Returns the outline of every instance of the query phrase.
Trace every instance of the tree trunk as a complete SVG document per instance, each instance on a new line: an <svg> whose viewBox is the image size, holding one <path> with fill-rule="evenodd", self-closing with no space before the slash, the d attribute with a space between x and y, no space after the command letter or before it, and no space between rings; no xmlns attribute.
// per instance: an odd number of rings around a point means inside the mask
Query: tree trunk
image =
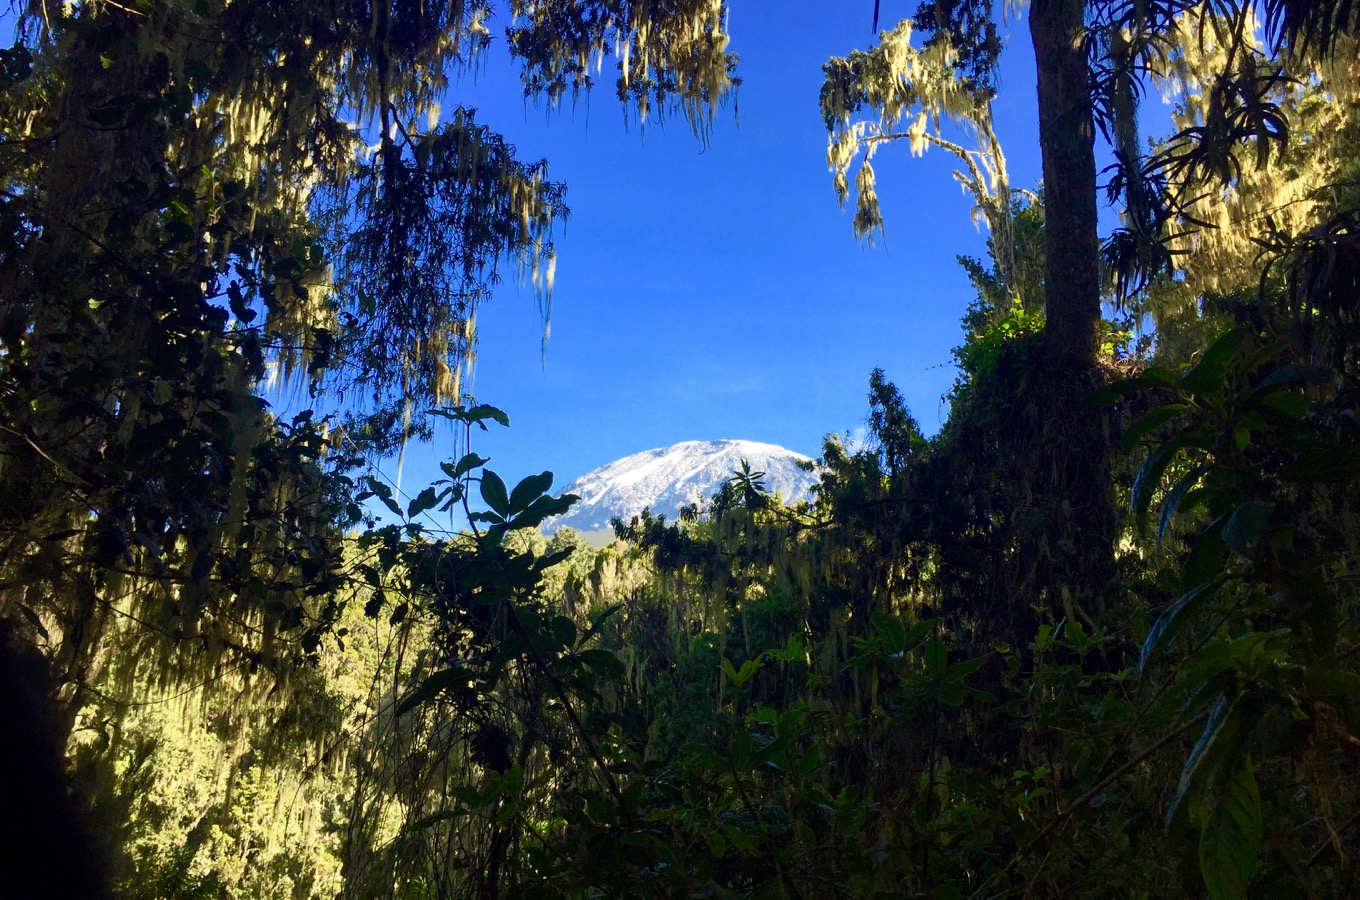
<svg viewBox="0 0 1360 900"><path fill-rule="evenodd" d="M1117 522L1110 471L1108 428L1103 411L1086 408L1085 398L1101 379L1097 359L1101 311L1093 103L1085 38L1083 0L1032 0L1030 22L1037 69L1039 122L1045 194L1045 359L1038 420L1046 459L1036 460L1036 497L1046 510L1046 542L1052 568L1044 604L1054 616L1073 615L1072 603L1088 612L1101 605L1113 572L1113 545Z"/></svg>
<svg viewBox="0 0 1360 900"><path fill-rule="evenodd" d="M1093 112L1088 64L1084 40L1084 0L1033 0L1030 21L1037 70L1039 123L1044 184L1047 246L1046 263L1046 328L1051 352L1072 364L1095 358L1097 327L1100 320L1100 297Z"/></svg>
<svg viewBox="0 0 1360 900"><path fill-rule="evenodd" d="M54 719L50 702L53 684L46 660L26 640L16 637L10 624L0 619L0 811L0 884L31 898L89 898L95 900L111 896L106 863L97 839L108 839L92 828L84 802L69 791L62 728ZM17 889L19 884L30 884L28 889Z"/></svg>

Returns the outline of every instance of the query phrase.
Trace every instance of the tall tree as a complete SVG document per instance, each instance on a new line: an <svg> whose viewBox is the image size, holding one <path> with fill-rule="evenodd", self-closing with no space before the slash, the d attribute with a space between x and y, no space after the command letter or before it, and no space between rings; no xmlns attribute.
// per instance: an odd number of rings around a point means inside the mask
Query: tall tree
<svg viewBox="0 0 1360 900"><path fill-rule="evenodd" d="M1094 152L1095 126L1085 32L1086 0L1032 0L1030 26L1036 63L1040 137L1046 204L1045 334L1050 355L1056 360L1087 365L1094 357L1101 314L1101 289L1098 265L1097 184Z"/></svg>
<svg viewBox="0 0 1360 900"><path fill-rule="evenodd" d="M461 106L441 115L451 74L479 64L492 45L493 5L485 0L410 3L173 2L132 6L97 2L26 6L12 46L0 51L0 474L0 612L17 641L40 650L49 661L61 743L103 673L169 684L204 681L235 670L258 688L311 656L338 619L345 585L357 576L345 551L345 532L363 517L354 470L401 435L412 406L460 402L460 372L473 354L475 313L507 264L530 272L547 298L553 263L552 224L565 213L563 188ZM618 98L642 118L679 111L701 136L733 81L721 0L684 0L662 6L591 0L567 3L514 0L504 35L529 95L549 100L591 87L591 68L618 52ZM272 376L307 392L315 408L288 422L274 417L262 396Z"/></svg>
<svg viewBox="0 0 1360 900"><path fill-rule="evenodd" d="M999 45L990 2L925 4L916 17L928 37L920 50L911 47L911 22L882 33L878 48L828 62L822 96L824 117L832 135L829 155L842 196L847 188L843 173L861 149L865 159L858 176L857 232L881 225L868 161L884 142L909 136L915 152L932 143L957 154L969 168L956 176L973 193L982 219L987 222L999 288L1013 299L1045 309L1043 352L1024 364L1035 371L1010 371L992 398L1005 409L976 411L996 433L984 440L962 425L956 432L973 434L957 452L969 457L983 447L997 447L993 466L1018 479L1026 508L998 511L999 521L1032 523L1016 532L1024 538L1004 554L1017 577L1001 579L1015 609L1045 608L1061 616L1076 593L1097 597L1112 573L1113 537L1117 523L1108 468L1105 424L1083 407L1083 398L1100 379L1095 366L1102 317L1094 151L1095 124L1082 1L1034 3L1030 17L1039 74L1040 135L1045 177L1043 295L1019 298L1013 197L990 112ZM940 136L939 123L945 115L975 133L979 149L970 152ZM879 121L852 121L862 106L877 112ZM903 132L898 125L910 111L917 119ZM1004 448L1025 448L1012 459ZM947 466L947 453L931 465Z"/></svg>
<svg viewBox="0 0 1360 900"><path fill-rule="evenodd" d="M827 61L823 68L825 76L820 99L823 120L829 134L828 158L838 199L844 203L850 192L849 170L856 164L854 232L866 241L885 227L875 187L872 159L883 147L904 140L913 154L920 155L935 146L957 157L964 167L953 175L974 199L974 219L988 227L999 274L999 290L1010 298L1019 299L1012 237L1013 199L1004 153L992 125L992 89L957 73L961 57L949 40L938 40L919 50L912 46L913 23L908 19L881 34L878 46ZM975 134L975 150L945 136L941 124L946 122ZM860 117L866 109L873 117Z"/></svg>
<svg viewBox="0 0 1360 900"><path fill-rule="evenodd" d="M1017 471L1034 508L1010 511L1011 516L1036 514L1044 524L1027 553L1015 554L1016 563L1036 572L1027 601L1060 613L1058 600L1077 590L1096 602L1113 572L1113 549L1118 520L1112 492L1107 424L1083 399L1102 379L1099 360L1103 291L1097 209L1096 137L1110 137L1119 163L1107 188L1124 206L1125 222L1103 251L1121 290L1167 268L1171 259L1165 225L1181 216L1186 184L1230 183L1241 169L1235 159L1254 143L1262 160L1282 138L1277 107L1269 94L1281 84L1278 67L1260 68L1261 53L1250 45L1251 9L1241 4L1127 3L1114 0L1036 0L1030 4L1030 33L1035 56L1044 190L1044 325L1041 351L1028 395L1008 395L1010 435L998 439L1028 445L1029 462ZM991 0L946 0L922 5L915 18L928 37L922 50L911 49L909 26L882 33L879 48L829 63L822 101L832 139L830 157L843 196L847 188L843 173L861 147L867 159L857 178L860 198L855 225L860 233L880 225L869 159L882 141L907 136L917 150L928 138L926 115L946 113L971 121L984 139L990 134L981 101L989 98L1000 48ZM1136 109L1146 76L1164 64L1178 37L1177 14L1186 11L1213 26L1220 44L1230 44L1220 71L1205 75L1206 120L1184 129L1162 154L1149 156L1140 149ZM1353 3L1318 5L1281 3L1267 7L1268 24L1279 37L1324 52L1356 24ZM851 123L850 115L864 104L880 111L879 123ZM913 104L924 112L903 135L890 132ZM1003 245L996 256L1003 278L1011 249ZM959 96L976 98L971 113L960 116ZM953 67L955 78L941 79L939 66ZM1005 235L993 225L993 243Z"/></svg>

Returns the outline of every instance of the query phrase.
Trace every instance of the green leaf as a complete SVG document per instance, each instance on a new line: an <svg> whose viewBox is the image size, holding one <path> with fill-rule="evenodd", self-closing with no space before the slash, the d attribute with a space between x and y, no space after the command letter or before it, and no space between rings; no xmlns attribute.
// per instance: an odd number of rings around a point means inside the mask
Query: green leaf
<svg viewBox="0 0 1360 900"><path fill-rule="evenodd" d="M1330 367L1304 364L1286 364L1269 374L1257 385L1255 393L1259 395L1282 387L1329 383L1336 377L1336 373Z"/></svg>
<svg viewBox="0 0 1360 900"><path fill-rule="evenodd" d="M613 604L592 617L591 623L589 627L581 637L580 642L583 644L587 642L597 633L607 620L622 610L623 604Z"/></svg>
<svg viewBox="0 0 1360 900"><path fill-rule="evenodd" d="M1144 670L1153 657L1179 632L1185 620L1198 606L1212 597L1222 585L1230 579L1230 575L1222 574L1207 583L1201 584L1184 594L1160 615L1150 630L1142 646L1138 666L1140 673Z"/></svg>
<svg viewBox="0 0 1360 900"><path fill-rule="evenodd" d="M1121 446L1124 452L1129 452L1145 437L1155 432L1165 424L1191 408L1187 403L1168 403L1153 409L1131 424L1121 439Z"/></svg>
<svg viewBox="0 0 1360 900"><path fill-rule="evenodd" d="M871 623L881 642L885 652L889 655L900 655L905 644L906 626L899 618L874 611L871 615Z"/></svg>
<svg viewBox="0 0 1360 900"><path fill-rule="evenodd" d="M1279 341L1261 343L1256 349L1249 352L1244 355L1241 368L1245 371L1255 371L1259 370L1268 363L1285 354L1289 349L1289 345Z"/></svg>
<svg viewBox="0 0 1360 900"><path fill-rule="evenodd" d="M921 645L936 627L936 621L932 619L925 619L915 622L907 631L899 650L890 650L891 655L911 652Z"/></svg>
<svg viewBox="0 0 1360 900"><path fill-rule="evenodd" d="M439 511L446 512L452 509L464 499L465 493L465 488L464 484L460 482L456 482L447 489L447 498L443 504L439 507Z"/></svg>
<svg viewBox="0 0 1360 900"><path fill-rule="evenodd" d="M134 542L149 552L158 563L164 558L161 549L151 538L139 531L136 531L131 535ZM50 535L43 540L51 540Z"/></svg>
<svg viewBox="0 0 1360 900"><path fill-rule="evenodd" d="M421 704L435 698L451 686L467 684L467 670L460 668L450 668L433 673L418 687L407 695L395 708L395 715L400 716Z"/></svg>
<svg viewBox="0 0 1360 900"><path fill-rule="evenodd" d="M1207 464L1197 466L1188 473L1177 480L1165 494L1162 504L1157 533L1157 544L1162 543L1177 512L1188 491L1201 481L1210 468Z"/></svg>
<svg viewBox="0 0 1360 900"><path fill-rule="evenodd" d="M1235 768L1247 757L1249 741L1262 715L1263 707L1259 698L1251 695L1229 696L1221 693L1216 699L1204 729L1187 759L1166 817L1169 824L1183 802L1189 801L1191 818L1202 823L1216 803L1223 799L1223 793L1235 775ZM1245 639L1245 643L1256 644L1262 643ZM1269 635L1252 635L1265 638Z"/></svg>
<svg viewBox="0 0 1360 900"><path fill-rule="evenodd" d="M1259 405L1262 416L1277 427L1298 422L1307 412L1310 405L1309 399L1302 393L1291 391L1277 391L1261 399Z"/></svg>
<svg viewBox="0 0 1360 900"><path fill-rule="evenodd" d="M541 496L551 487L553 480L553 472L545 471L538 475L526 477L519 482L510 494L508 515L524 511L530 504Z"/></svg>
<svg viewBox="0 0 1360 900"><path fill-rule="evenodd" d="M1305 669L1302 675L1303 684L1311 699L1320 700L1341 712L1352 735L1360 735L1360 676L1350 672L1319 667L1310 667Z"/></svg>
<svg viewBox="0 0 1360 900"><path fill-rule="evenodd" d="M363 478L368 487L384 504L392 513L398 516L402 516L402 511L394 499L391 487L371 474Z"/></svg>
<svg viewBox="0 0 1360 900"><path fill-rule="evenodd" d="M753 757L758 748L754 737L743 728L735 728L730 734L728 748L728 760L733 772L740 773L750 771L753 766ZM751 849L754 849L754 842L751 840ZM729 838L734 836L729 831Z"/></svg>
<svg viewBox="0 0 1360 900"><path fill-rule="evenodd" d="M722 661L722 668L729 682L734 686L741 686L751 679L758 669L759 664L758 660L746 660L738 671L730 659L724 657Z"/></svg>
<svg viewBox="0 0 1360 900"><path fill-rule="evenodd" d="M581 651L578 655L582 662L593 671L612 679L622 679L626 673L623 663L611 652L600 648L593 648Z"/></svg>
<svg viewBox="0 0 1360 900"><path fill-rule="evenodd" d="M937 636L932 635L924 643L923 656L927 672L934 676L941 674L947 666L947 649Z"/></svg>
<svg viewBox="0 0 1360 900"><path fill-rule="evenodd" d="M24 617L43 639L50 642L50 637L38 614L30 607L20 603L19 608Z"/></svg>
<svg viewBox="0 0 1360 900"><path fill-rule="evenodd" d="M949 666L945 673L944 678L953 681L961 681L981 668L986 662L986 657L974 657Z"/></svg>
<svg viewBox="0 0 1360 900"><path fill-rule="evenodd" d="M1130 504L1137 527L1141 528L1154 494L1161 482L1166 469L1172 463L1183 446L1183 442L1179 437L1159 445L1153 449L1138 471L1132 486Z"/></svg>
<svg viewBox="0 0 1360 900"><path fill-rule="evenodd" d="M509 427L509 419L506 413L495 407L483 404L468 408L459 406L431 409L427 410L427 414L438 416L469 425L475 424L486 430L486 420L493 420L504 426Z"/></svg>
<svg viewBox="0 0 1360 900"><path fill-rule="evenodd" d="M574 622L570 618L563 616L557 616L549 622L548 630L559 648L569 648L575 643L577 636L577 629Z"/></svg>
<svg viewBox="0 0 1360 900"><path fill-rule="evenodd" d="M440 464L441 469L451 478L456 480L473 469L483 466L490 460L475 453L467 453L455 464L444 462Z"/></svg>
<svg viewBox="0 0 1360 900"><path fill-rule="evenodd" d="M566 547L550 553L548 553L536 560L536 566L539 571L544 571L570 558L576 550L572 547Z"/></svg>
<svg viewBox="0 0 1360 900"><path fill-rule="evenodd" d="M1166 820L1170 823L1193 786L1196 786L1196 776L1205 760L1209 757L1209 753L1234 708L1227 697L1221 695L1217 699L1209 714L1205 727L1186 760L1176 791L1168 808Z"/></svg>
<svg viewBox="0 0 1360 900"><path fill-rule="evenodd" d="M447 490L437 494L433 487L427 487L408 504L407 517L412 518L436 506L448 492Z"/></svg>
<svg viewBox="0 0 1360 900"><path fill-rule="evenodd" d="M792 737L786 734L782 734L767 743L756 752L752 760L753 767L758 768L764 766L779 770L788 769L788 752L792 743Z"/></svg>
<svg viewBox="0 0 1360 900"><path fill-rule="evenodd" d="M568 494L558 498L540 496L510 522L510 527L514 529L537 526L547 519L565 513L580 498L576 495Z"/></svg>
<svg viewBox="0 0 1360 900"><path fill-rule="evenodd" d="M936 685L935 694L937 700L947 706L957 707L962 705L966 696L965 689L959 683L946 681Z"/></svg>
<svg viewBox="0 0 1360 900"><path fill-rule="evenodd" d="M1247 336L1245 329L1232 329L1221 336L1205 350L1198 363L1183 375L1179 382L1183 388L1199 395L1206 395L1218 391L1222 386L1223 378L1229 362L1235 355Z"/></svg>
<svg viewBox="0 0 1360 900"><path fill-rule="evenodd" d="M1223 774L1218 787L1216 802L1210 810L1202 828L1199 846L1200 868L1212 900L1235 900L1245 897L1247 885L1256 866L1263 829L1259 794L1250 755L1243 752Z"/></svg>
<svg viewBox="0 0 1360 900"><path fill-rule="evenodd" d="M201 552L195 560L190 573L191 580L196 581L200 581L207 577L213 568L216 561L215 555L210 552Z"/></svg>
<svg viewBox="0 0 1360 900"><path fill-rule="evenodd" d="M1238 506L1230 515L1223 529L1222 537L1227 546L1246 556L1252 544L1267 526L1277 504L1267 501L1249 501Z"/></svg>
<svg viewBox="0 0 1360 900"><path fill-rule="evenodd" d="M510 513L510 505L505 483L495 472L485 471L481 479L481 495L484 502L495 512L502 517L508 517Z"/></svg>
<svg viewBox="0 0 1360 900"><path fill-rule="evenodd" d="M1112 405L1120 398L1126 395L1140 392L1153 387L1166 387L1174 385L1178 379L1170 370L1160 367L1149 367L1137 376L1114 383L1095 390L1086 398L1085 405L1089 407L1099 407Z"/></svg>
<svg viewBox="0 0 1360 900"><path fill-rule="evenodd" d="M1229 515L1225 513L1210 523L1198 537L1182 568L1182 585L1184 590L1188 591L1214 578L1221 573L1228 548L1223 538L1222 533Z"/></svg>
<svg viewBox="0 0 1360 900"><path fill-rule="evenodd" d="M498 408L487 404L479 404L466 411L464 415L465 421L472 423L483 423L489 419L494 421L505 427L509 427L510 421L506 413Z"/></svg>
<svg viewBox="0 0 1360 900"><path fill-rule="evenodd" d="M437 824L457 817L463 813L453 810L441 810L432 814L426 816L416 821L410 825L410 830L417 832L430 828Z"/></svg>

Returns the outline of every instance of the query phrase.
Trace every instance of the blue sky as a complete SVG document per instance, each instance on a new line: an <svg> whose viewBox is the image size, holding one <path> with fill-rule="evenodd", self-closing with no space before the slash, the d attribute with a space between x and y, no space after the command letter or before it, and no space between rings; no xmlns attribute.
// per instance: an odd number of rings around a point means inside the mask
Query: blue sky
<svg viewBox="0 0 1360 900"><path fill-rule="evenodd" d="M541 353L542 320L533 293L509 279L479 314L480 348L474 383L476 398L508 411L513 427L477 435L473 446L509 481L546 469L556 472L557 485L629 453L692 439L740 438L773 443L816 457L824 435L864 425L868 372L882 366L927 432L935 431L947 413L940 400L954 379L950 357L971 292L955 256L983 256L985 236L970 220L971 202L951 176L954 159L936 150L914 159L905 146L886 148L875 160L887 234L868 249L851 234L850 211L838 209L825 161L826 136L817 107L823 61L871 44L872 3L733 1L730 28L743 82L735 102L720 112L707 147L679 119L637 128L615 101L608 71L595 94L551 113L524 101L502 41L492 46L481 74L454 85L443 107L475 106L480 120L505 134L524 159L548 158L553 179L566 181L571 217L556 233L558 260L547 355ZM1023 21L1010 23L995 117L1014 185L1031 187L1040 177L1032 57ZM455 452L448 435L431 445L410 448L401 487L410 494L438 476L437 463ZM884 0L881 27L889 27L917 4Z"/></svg>

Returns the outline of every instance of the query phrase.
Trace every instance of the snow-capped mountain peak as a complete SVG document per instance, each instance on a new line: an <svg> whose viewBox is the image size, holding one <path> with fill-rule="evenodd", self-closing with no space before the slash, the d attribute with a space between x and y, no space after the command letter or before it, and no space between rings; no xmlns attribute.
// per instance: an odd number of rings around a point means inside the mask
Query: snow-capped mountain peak
<svg viewBox="0 0 1360 900"><path fill-rule="evenodd" d="M628 520L646 508L673 520L679 508L693 502L707 500L745 461L753 472L765 472L761 480L771 494L778 494L786 501L806 499L817 478L796 465L809 458L776 445L744 440L716 440L712 441L690 441L633 454L592 471L568 484L561 493L577 494L580 498L569 513L544 524L549 531L566 525L584 532L607 527L612 516Z"/></svg>

